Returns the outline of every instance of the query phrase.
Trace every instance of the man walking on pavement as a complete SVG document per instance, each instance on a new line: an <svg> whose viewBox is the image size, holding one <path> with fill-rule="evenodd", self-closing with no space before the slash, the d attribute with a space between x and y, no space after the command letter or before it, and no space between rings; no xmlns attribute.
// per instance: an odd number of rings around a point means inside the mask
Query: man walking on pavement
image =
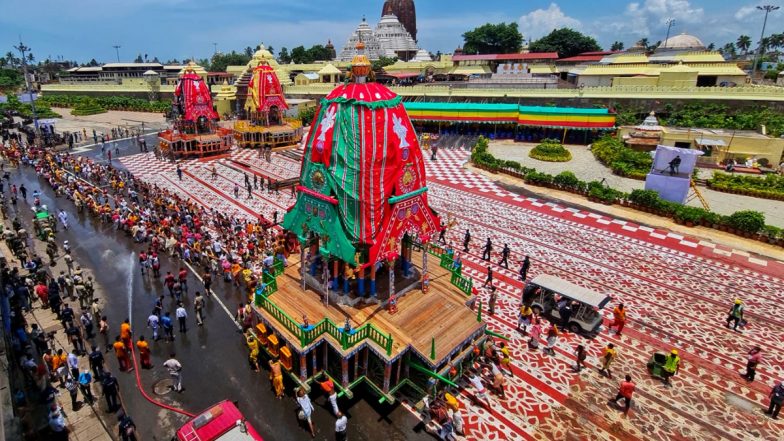
<svg viewBox="0 0 784 441"><path fill-rule="evenodd" d="M117 397L119 390L119 385L117 379L109 372L105 372L102 382L102 386L103 394L106 400L108 407L108 411L111 413L115 411L120 407Z"/></svg>
<svg viewBox="0 0 784 441"><path fill-rule="evenodd" d="M764 414L770 415L773 420L778 420L778 415L784 403L784 381L779 381L772 389L769 395L771 401L768 409Z"/></svg>
<svg viewBox="0 0 784 441"><path fill-rule="evenodd" d="M492 248L493 250L491 239L487 237L487 240L483 250L483 254L482 259L486 261L489 261L491 256Z"/></svg>
<svg viewBox="0 0 784 441"><path fill-rule="evenodd" d="M621 382L618 392L614 399L610 400L610 404L611 403L618 405L618 400L623 398L625 402L624 410L624 414L628 415L631 403L633 393L635 389L635 383L632 382L630 375L625 375L625 381Z"/></svg>
<svg viewBox="0 0 784 441"><path fill-rule="evenodd" d="M463 244L464 248L464 252L469 252L469 246L471 239L471 237L469 229L466 229L466 232L464 238Z"/></svg>
<svg viewBox="0 0 784 441"><path fill-rule="evenodd" d="M92 345L92 351L88 357L90 367L92 370L96 379L102 378L104 371L104 357L102 351L98 350L96 345Z"/></svg>
<svg viewBox="0 0 784 441"><path fill-rule="evenodd" d="M727 327L730 328L730 323L734 322L732 328L734 331L738 331L738 325L742 322L744 313L744 305L740 299L736 299L734 304L729 311L728 316L726 322Z"/></svg>
<svg viewBox="0 0 784 441"><path fill-rule="evenodd" d="M530 259L528 255L526 255L522 263L522 265L519 271L520 279L521 281L525 282L529 268L530 268Z"/></svg>
<svg viewBox="0 0 784 441"><path fill-rule="evenodd" d="M152 329L152 333L153 341L157 341L159 337L158 335L159 321L159 317L155 314L154 310L148 318L147 327Z"/></svg>
<svg viewBox="0 0 784 441"><path fill-rule="evenodd" d="M504 268L509 269L508 262L508 258L510 253L510 249L508 246L508 244L504 244L504 247L502 251L502 258L500 262L499 261L499 266L503 266Z"/></svg>
<svg viewBox="0 0 784 441"><path fill-rule="evenodd" d="M617 352L614 348L614 344L610 343L603 350L600 359L601 364L600 373L607 376L608 378L612 378L611 369L610 370L611 365L617 356Z"/></svg>
<svg viewBox="0 0 784 441"><path fill-rule="evenodd" d="M187 313L182 303L183 302L179 302L175 312L175 314L178 320L179 326L179 332L184 333L187 331L186 324Z"/></svg>
<svg viewBox="0 0 784 441"><path fill-rule="evenodd" d="M483 285L483 288L489 285L492 286L493 280L493 271L490 265L487 268L487 276L485 281Z"/></svg>
<svg viewBox="0 0 784 441"><path fill-rule="evenodd" d="M750 350L747 356L747 362L746 371L743 377L750 382L754 381L757 367L760 362L762 357L761 350L760 346L756 346Z"/></svg>
<svg viewBox="0 0 784 441"><path fill-rule="evenodd" d="M181 392L185 389L182 388L182 377L181 373L182 369L182 366L179 361L175 358L176 354L172 352L169 359L162 364L167 369L172 380L172 388L174 391Z"/></svg>
<svg viewBox="0 0 784 441"><path fill-rule="evenodd" d="M194 301L194 310L195 316L198 326L203 326L203 321L204 317L203 313L204 303L204 298L200 292L196 290Z"/></svg>
<svg viewBox="0 0 784 441"><path fill-rule="evenodd" d="M613 329L611 328L617 327L616 335L621 336L622 331L625 325L626 319L626 312L624 304L620 302L613 310L613 320L612 324L608 328L608 333Z"/></svg>
<svg viewBox="0 0 784 441"><path fill-rule="evenodd" d="M676 375L679 370L680 366L680 359L678 355L678 351L676 349L672 349L669 355L666 357L662 372L665 385L670 386L671 384L669 378Z"/></svg>
<svg viewBox="0 0 784 441"><path fill-rule="evenodd" d="M338 411L337 414L337 419L335 423L335 437L336 441L347 441L347 418L342 412Z"/></svg>
<svg viewBox="0 0 784 441"><path fill-rule="evenodd" d="M176 168L176 172L178 177L181 182L182 180L182 178L183 172L179 164L177 164Z"/></svg>

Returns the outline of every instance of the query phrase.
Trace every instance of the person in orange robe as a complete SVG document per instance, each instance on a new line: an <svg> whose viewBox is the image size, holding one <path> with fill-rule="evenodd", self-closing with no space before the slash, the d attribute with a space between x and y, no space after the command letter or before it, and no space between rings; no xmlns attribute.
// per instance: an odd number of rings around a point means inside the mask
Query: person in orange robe
<svg viewBox="0 0 784 441"><path fill-rule="evenodd" d="M152 368L151 358L151 354L148 343L145 340L144 336L140 336L136 344L138 350L141 363L141 367L144 369L148 369Z"/></svg>
<svg viewBox="0 0 784 441"><path fill-rule="evenodd" d="M117 336L113 345L114 350L117 357L119 366L121 371L128 371L130 368L130 366L127 349L120 336Z"/></svg>
<svg viewBox="0 0 784 441"><path fill-rule="evenodd" d="M622 302L613 309L613 317L614 319L611 325L609 326L608 331L614 327L618 327L617 328L616 336L620 336L625 325L626 319L626 311Z"/></svg>
<svg viewBox="0 0 784 441"><path fill-rule="evenodd" d="M131 334L132 336L131 327L128 319L124 319L126 320L121 324L120 329L120 337L125 345L126 349L129 350L131 349Z"/></svg>

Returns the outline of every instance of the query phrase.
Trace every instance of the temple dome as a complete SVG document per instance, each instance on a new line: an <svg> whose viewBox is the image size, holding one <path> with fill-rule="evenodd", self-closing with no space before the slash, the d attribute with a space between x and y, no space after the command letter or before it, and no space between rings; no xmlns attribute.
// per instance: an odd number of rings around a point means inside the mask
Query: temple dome
<svg viewBox="0 0 784 441"><path fill-rule="evenodd" d="M689 49L704 50L705 46L701 40L695 36L684 33L671 37L663 42L658 47L658 49Z"/></svg>

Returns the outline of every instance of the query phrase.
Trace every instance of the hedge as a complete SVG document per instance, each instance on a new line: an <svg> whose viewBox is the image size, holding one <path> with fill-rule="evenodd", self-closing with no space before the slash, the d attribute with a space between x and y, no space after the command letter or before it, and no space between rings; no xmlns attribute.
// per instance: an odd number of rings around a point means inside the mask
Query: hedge
<svg viewBox="0 0 784 441"><path fill-rule="evenodd" d="M769 174L764 177L749 176L743 175L732 175L721 172L714 172L713 176L707 182L709 188L719 191L777 200L784 200L784 176Z"/></svg>
<svg viewBox="0 0 784 441"><path fill-rule="evenodd" d="M555 139L543 139L541 143L532 149L529 153L529 157L542 161L553 162L566 162L571 160L572 156L570 151L563 147L559 141Z"/></svg>
<svg viewBox="0 0 784 441"><path fill-rule="evenodd" d="M554 188L587 196L590 199L609 204L618 203L648 212L672 218L677 222L688 226L701 225L715 228L750 237L754 236L759 240L784 246L784 230L775 226L765 225L764 214L754 211L739 211L727 217L699 207L687 206L662 199L656 191L637 189L628 194L604 185L598 181L585 182L578 179L574 173L565 171L554 176L529 167L525 167L514 161L501 160L494 157L489 151L487 138L480 137L471 153L471 161L476 166L494 173L501 171L522 178L527 184Z"/></svg>
<svg viewBox="0 0 784 441"><path fill-rule="evenodd" d="M107 109L103 107L93 100L86 100L75 105L70 115L79 116L85 116L106 113Z"/></svg>
<svg viewBox="0 0 784 441"><path fill-rule="evenodd" d="M645 177L650 171L653 161L650 154L633 150L625 146L624 142L612 136L606 135L593 143L591 147L592 152L598 161L609 167L615 174L636 179L645 179Z"/></svg>
<svg viewBox="0 0 784 441"><path fill-rule="evenodd" d="M93 97L80 95L47 95L40 96L39 101L54 107L74 108L83 104L93 102L107 110L116 110L135 111L157 113L163 113L171 110L171 103L166 101L152 101L124 96Z"/></svg>

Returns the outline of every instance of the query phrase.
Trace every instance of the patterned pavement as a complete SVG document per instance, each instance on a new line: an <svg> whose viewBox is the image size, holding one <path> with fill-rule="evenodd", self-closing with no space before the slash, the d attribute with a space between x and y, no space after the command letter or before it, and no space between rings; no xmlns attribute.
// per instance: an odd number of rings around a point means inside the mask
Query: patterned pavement
<svg viewBox="0 0 784 441"><path fill-rule="evenodd" d="M484 315L491 329L511 337L513 375L507 377L506 399L492 395L487 407L475 404L470 389L462 393L468 440L648 440L716 440L783 439L784 424L770 420L762 413L772 383L783 378L781 355L784 344L784 312L780 297L784 291L784 264L705 241L511 193L486 178L462 168L469 152L441 149L437 161L427 161L431 204L441 213L451 213L458 222L446 237L459 248L466 228L470 228L473 239L470 255L464 255L465 272L481 286L487 265L480 257L485 238L491 237L498 252L507 242L512 250L509 271L493 264L499 294L495 316ZM529 278L547 272L613 297L611 307L620 302L626 303L630 320L621 337L605 332L591 340L569 334L560 337L554 356L527 349L525 337L516 331L516 314L522 286L515 273L525 253L533 258ZM271 164L257 157L256 151L234 151L231 157L214 161L219 177L212 179L210 162L190 161L183 163L183 181L178 180L173 164L161 162L149 154L120 158L125 166L140 178L162 185L216 209L242 216L282 212L295 201L288 190L278 195L255 191L249 200L243 186L243 171L279 180L298 175L301 158L298 152L274 153ZM584 344L589 352L588 363L595 368L600 349L610 342L619 350L614 379L604 378L591 368L575 375L570 370L575 345ZM674 348L679 348L684 364L671 389L648 376L645 364L654 352ZM617 393L618 378L631 373L638 387L628 418L606 402ZM749 324L742 334L725 328L722 322L735 296L745 299ZM738 375L745 370L745 353L755 345L761 346L764 356L754 383L748 383ZM241 185L239 197L233 198L234 181ZM484 304L489 293L480 290Z"/></svg>

